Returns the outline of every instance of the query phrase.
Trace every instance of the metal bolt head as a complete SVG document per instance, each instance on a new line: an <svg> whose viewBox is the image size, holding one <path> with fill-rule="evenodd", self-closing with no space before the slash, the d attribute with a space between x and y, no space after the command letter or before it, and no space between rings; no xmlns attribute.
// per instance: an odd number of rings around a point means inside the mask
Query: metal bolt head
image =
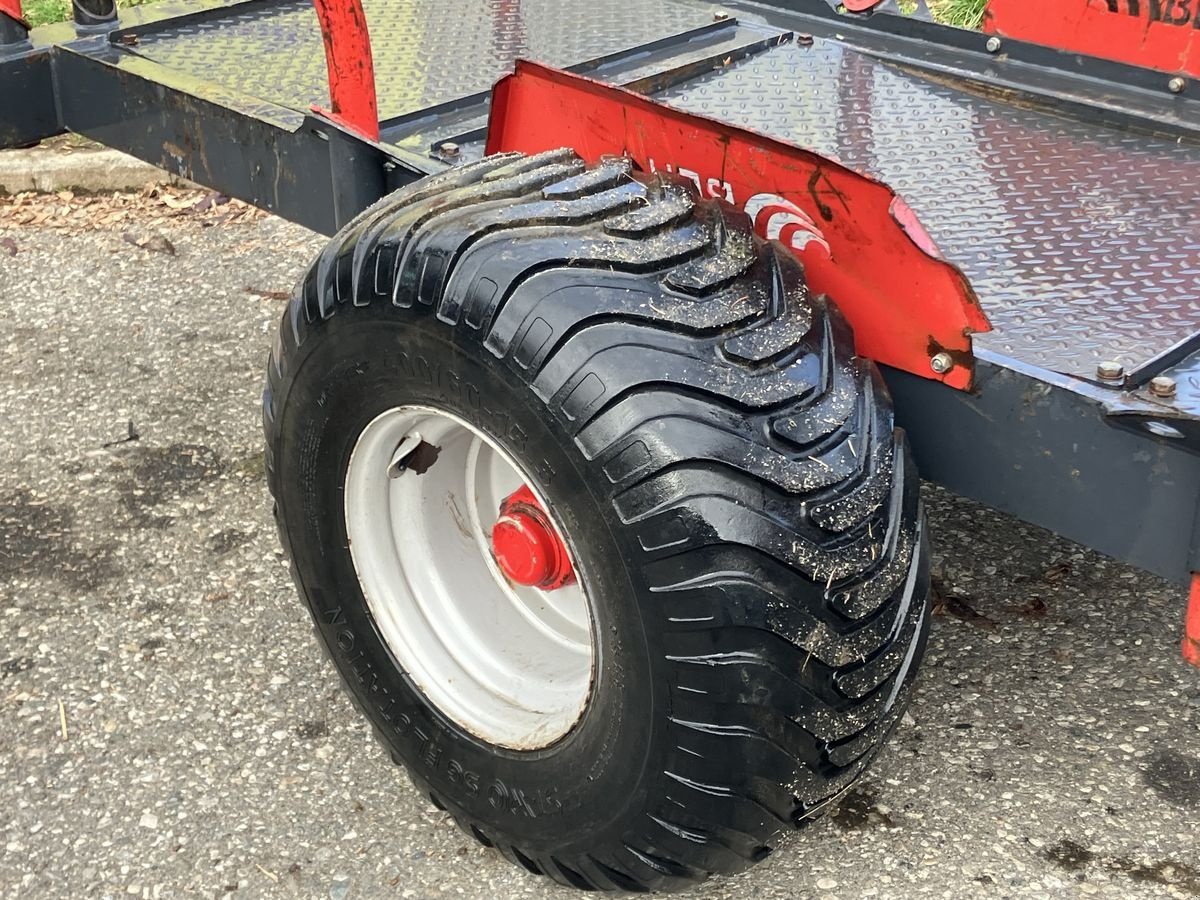
<svg viewBox="0 0 1200 900"><path fill-rule="evenodd" d="M713 11L713 21L724 21L730 19L730 14L726 11L718 9Z"/></svg>
<svg viewBox="0 0 1200 900"><path fill-rule="evenodd" d="M1159 376L1152 379L1149 383L1150 393L1156 397L1165 398L1172 398L1176 395L1177 387L1176 381L1172 378L1165 376Z"/></svg>
<svg viewBox="0 0 1200 900"><path fill-rule="evenodd" d="M1107 381L1117 381L1122 379L1125 373L1123 365L1121 363L1113 361L1106 361L1100 363L1097 368L1097 374L1100 379Z"/></svg>
<svg viewBox="0 0 1200 900"><path fill-rule="evenodd" d="M939 375L947 375L954 367L954 361L951 355L946 352L940 352L932 357L930 361L931 368L933 372Z"/></svg>
<svg viewBox="0 0 1200 900"><path fill-rule="evenodd" d="M446 142L439 145L439 150L442 155L449 157L454 157L459 155L460 149L456 143L450 142Z"/></svg>
<svg viewBox="0 0 1200 900"><path fill-rule="evenodd" d="M1180 77L1173 77L1168 83L1168 88L1172 93L1179 94L1185 90L1186 84L1185 78Z"/></svg>
<svg viewBox="0 0 1200 900"><path fill-rule="evenodd" d="M809 46L813 45L815 40L813 35L808 33L797 33L796 38L797 43L802 46Z"/></svg>
<svg viewBox="0 0 1200 900"><path fill-rule="evenodd" d="M989 53L998 53L1002 47L1002 42L1000 38L992 35L986 42L986 48Z"/></svg>

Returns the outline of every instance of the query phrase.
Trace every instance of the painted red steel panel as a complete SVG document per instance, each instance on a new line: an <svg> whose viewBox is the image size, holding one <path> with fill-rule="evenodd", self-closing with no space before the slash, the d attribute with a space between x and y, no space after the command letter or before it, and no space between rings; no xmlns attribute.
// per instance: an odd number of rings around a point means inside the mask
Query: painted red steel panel
<svg viewBox="0 0 1200 900"><path fill-rule="evenodd" d="M1188 607L1185 624L1185 635L1183 641L1183 655L1186 661L1192 665L1200 668L1200 573L1193 573Z"/></svg>
<svg viewBox="0 0 1200 900"><path fill-rule="evenodd" d="M1041 0L1035 3L1028 0L989 0L984 27L988 32L1084 54L1200 78L1200 0Z"/></svg>
<svg viewBox="0 0 1200 900"><path fill-rule="evenodd" d="M0 12L8 14L10 17L23 21L22 0L0 0Z"/></svg>
<svg viewBox="0 0 1200 900"><path fill-rule="evenodd" d="M369 140L379 141L380 129L371 42L367 22L361 0L314 0L324 41L332 109L326 110L314 107L315 111Z"/></svg>
<svg viewBox="0 0 1200 900"><path fill-rule="evenodd" d="M965 390L971 386L974 364L970 335L990 328L966 277L943 258L906 203L885 185L813 153L761 135L666 107L636 94L533 63L518 61L515 73L499 82L494 90L487 150L537 152L570 146L591 162L606 154L627 154L645 171L666 170L693 181L704 195L725 200L747 210L761 235L783 240L804 263L810 287L833 297L854 327L860 355ZM945 375L935 374L930 360L944 352L955 364Z"/></svg>

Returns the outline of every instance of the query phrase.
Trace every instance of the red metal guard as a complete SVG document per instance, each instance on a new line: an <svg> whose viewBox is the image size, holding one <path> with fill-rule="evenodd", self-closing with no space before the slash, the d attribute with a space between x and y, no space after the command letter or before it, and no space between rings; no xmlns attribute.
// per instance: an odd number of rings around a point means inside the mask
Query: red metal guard
<svg viewBox="0 0 1200 900"><path fill-rule="evenodd" d="M1024 0L990 0L984 24L985 31L1084 54L1133 64L1163 71L1200 77L1200 3L1195 0Z"/></svg>
<svg viewBox="0 0 1200 900"><path fill-rule="evenodd" d="M971 386L974 362L970 335L990 328L964 275L944 260L905 202L885 185L815 154L761 135L666 107L636 94L533 63L518 60L515 72L494 88L487 151L537 152L570 146L591 162L606 154L626 154L645 171L669 170L692 181L702 193L747 209L759 233L787 243L805 265L810 287L833 297L853 326L860 355L965 390Z"/></svg>
<svg viewBox="0 0 1200 900"><path fill-rule="evenodd" d="M1193 573L1188 607L1185 624L1185 632L1182 651L1184 659L1192 665L1200 668L1200 573Z"/></svg>
<svg viewBox="0 0 1200 900"><path fill-rule="evenodd" d="M22 0L0 0L0 13L4 13L16 20L24 22L22 7Z"/></svg>
<svg viewBox="0 0 1200 900"><path fill-rule="evenodd" d="M361 0L314 0L324 42L328 73L331 102L331 110L314 107L315 112L372 141L379 141L380 128L371 43L367 22ZM15 0L0 0L1 4Z"/></svg>

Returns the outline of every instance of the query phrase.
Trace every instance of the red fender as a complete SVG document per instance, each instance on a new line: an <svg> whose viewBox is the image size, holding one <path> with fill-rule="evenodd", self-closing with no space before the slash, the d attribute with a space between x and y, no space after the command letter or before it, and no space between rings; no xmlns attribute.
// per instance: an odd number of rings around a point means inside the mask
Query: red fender
<svg viewBox="0 0 1200 900"><path fill-rule="evenodd" d="M809 151L743 129L666 107L638 94L525 61L518 61L515 73L500 81L494 89L486 152L517 151L533 153L569 146L592 163L607 154L628 156L645 172L665 170L692 181L703 196L716 197L746 210L760 235L784 241L803 262L811 289L832 296L853 326L860 355L959 389L970 389L974 367L971 334L991 329L964 274L944 259L909 207L888 186Z"/></svg>

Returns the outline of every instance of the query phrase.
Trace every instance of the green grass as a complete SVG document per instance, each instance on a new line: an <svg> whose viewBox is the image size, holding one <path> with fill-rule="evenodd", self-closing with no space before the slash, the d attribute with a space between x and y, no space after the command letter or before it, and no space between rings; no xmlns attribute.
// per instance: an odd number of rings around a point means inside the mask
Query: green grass
<svg viewBox="0 0 1200 900"><path fill-rule="evenodd" d="M26 19L33 27L65 21L71 17L71 0L25 0L23 10ZM118 6L123 8L143 5L156 0L118 0Z"/></svg>
<svg viewBox="0 0 1200 900"><path fill-rule="evenodd" d="M979 29L982 24L987 0L930 0L930 8L935 17L941 22L958 27L970 29Z"/></svg>

